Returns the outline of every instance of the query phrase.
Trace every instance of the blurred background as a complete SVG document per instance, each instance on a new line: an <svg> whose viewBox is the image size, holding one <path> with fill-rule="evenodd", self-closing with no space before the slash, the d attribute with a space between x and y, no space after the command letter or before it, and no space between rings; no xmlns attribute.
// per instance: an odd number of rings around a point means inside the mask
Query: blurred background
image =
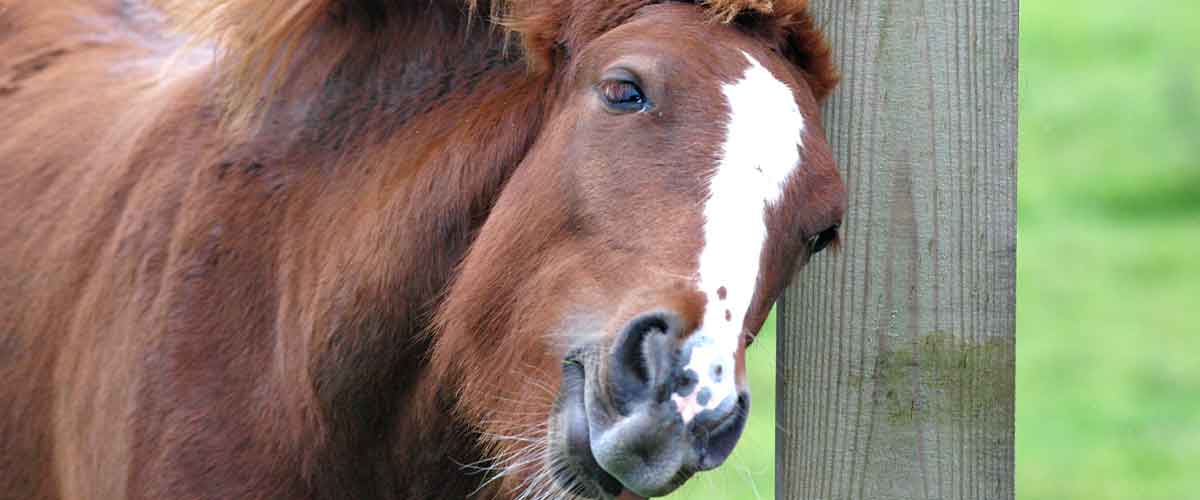
<svg viewBox="0 0 1200 500"><path fill-rule="evenodd" d="M1020 108L1018 198L1016 472L1017 496L1023 500L1179 499L1200 498L1200 3L1196 0L1137 2L1109 0L1022 1L1020 16ZM748 432L725 468L698 476L672 498L711 499L774 499L774 320L749 352L754 399Z"/></svg>
<svg viewBox="0 0 1200 500"><path fill-rule="evenodd" d="M1058 0L1021 2L1020 103L1018 190L1017 390L1016 421L1017 492L1020 499L1200 499L1200 2L1189 0L1145 2Z"/></svg>

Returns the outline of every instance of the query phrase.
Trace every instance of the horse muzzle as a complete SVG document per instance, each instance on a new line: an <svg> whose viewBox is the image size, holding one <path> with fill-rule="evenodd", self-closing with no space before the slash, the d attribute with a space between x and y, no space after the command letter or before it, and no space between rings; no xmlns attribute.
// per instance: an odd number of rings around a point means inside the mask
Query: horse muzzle
<svg viewBox="0 0 1200 500"><path fill-rule="evenodd" d="M688 339L679 316L669 311L655 311L638 316L624 326L610 347L577 350L566 358L556 415L560 446L560 485L577 495L594 498L615 497L625 491L643 497L662 496L676 489L696 472L716 468L730 455L743 429L749 409L749 392L733 389L733 367L725 369L727 380L721 381L722 367L716 367L704 376L697 376L690 355L695 339ZM722 400L715 400L712 394L726 394ZM720 390L706 385L727 384Z"/></svg>

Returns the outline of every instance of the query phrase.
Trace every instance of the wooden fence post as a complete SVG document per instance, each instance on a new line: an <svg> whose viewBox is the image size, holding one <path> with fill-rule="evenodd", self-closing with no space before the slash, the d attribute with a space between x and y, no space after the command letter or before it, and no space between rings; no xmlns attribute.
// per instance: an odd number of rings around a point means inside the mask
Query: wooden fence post
<svg viewBox="0 0 1200 500"><path fill-rule="evenodd" d="M845 78L824 108L824 125L851 193L841 253L818 256L787 291L779 309L777 471L780 499L1013 499L1014 359L1018 0L812 0L811 5L834 47Z"/></svg>

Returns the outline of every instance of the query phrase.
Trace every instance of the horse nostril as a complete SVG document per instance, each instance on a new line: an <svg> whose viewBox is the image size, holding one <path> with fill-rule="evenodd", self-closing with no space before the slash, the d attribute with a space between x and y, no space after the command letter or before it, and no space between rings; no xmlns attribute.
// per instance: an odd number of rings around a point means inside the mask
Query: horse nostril
<svg viewBox="0 0 1200 500"><path fill-rule="evenodd" d="M658 394L660 399L665 399L671 367L673 339L679 335L681 320L672 312L657 311L637 316L623 328L614 347L610 370L612 386L618 408L624 412L631 405Z"/></svg>
<svg viewBox="0 0 1200 500"><path fill-rule="evenodd" d="M664 333L662 328L656 325L652 326L648 324L646 328L633 331L626 337L626 341L621 348L620 358L619 362L641 383L649 383L651 375L644 351L646 336Z"/></svg>
<svg viewBox="0 0 1200 500"><path fill-rule="evenodd" d="M693 425L701 440L700 445L703 451L699 464L699 470L709 470L718 466L730 455L740 436L746 422L750 407L750 398L748 393L740 392L735 401L731 402L727 408L720 408L717 413L698 418Z"/></svg>

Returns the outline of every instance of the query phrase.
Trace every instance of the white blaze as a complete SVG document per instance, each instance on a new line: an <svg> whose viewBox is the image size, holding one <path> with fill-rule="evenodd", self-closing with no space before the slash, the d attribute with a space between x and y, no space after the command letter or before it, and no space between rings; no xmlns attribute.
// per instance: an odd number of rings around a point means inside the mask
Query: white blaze
<svg viewBox="0 0 1200 500"><path fill-rule="evenodd" d="M795 102L792 89L776 78L752 56L743 52L750 64L741 79L721 86L730 111L721 158L710 181L709 196L704 207L704 244L699 257L699 285L707 300L701 327L686 343L692 350L688 366L700 377L696 388L688 397L672 396L686 423L704 409L714 409L727 399L736 396L735 356L740 344L744 318L755 291L762 251L767 238L765 211L779 200L790 176L798 169L804 120ZM711 397L702 405L697 399L697 395L706 387Z"/></svg>

